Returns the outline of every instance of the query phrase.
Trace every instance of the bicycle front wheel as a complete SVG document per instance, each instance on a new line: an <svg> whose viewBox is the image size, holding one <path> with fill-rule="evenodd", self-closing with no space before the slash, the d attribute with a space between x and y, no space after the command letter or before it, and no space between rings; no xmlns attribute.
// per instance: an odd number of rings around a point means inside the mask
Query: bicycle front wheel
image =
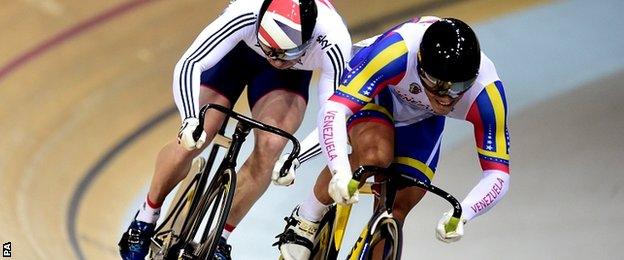
<svg viewBox="0 0 624 260"><path fill-rule="evenodd" d="M188 224L188 216L194 203L197 203L198 199L196 199L197 192L201 192L201 187L198 186L200 175L205 166L205 159L201 157L197 157L193 161L191 168L185 179L181 182L175 195L171 206L168 211L164 220L161 224L155 231L156 233L152 239L150 255L150 259L168 259L177 254L175 246L177 244L184 225Z"/></svg>
<svg viewBox="0 0 624 260"><path fill-rule="evenodd" d="M402 240L402 228L400 222L393 218L387 217L380 220L371 236L368 244L362 254L365 256L364 259L374 259L397 260L401 258Z"/></svg>
<svg viewBox="0 0 624 260"><path fill-rule="evenodd" d="M204 209L208 214L205 225L204 231L197 249L197 253L198 259L211 259L213 255L221 235L232 204L236 182L236 175L233 169L227 169L221 174L216 176L210 186L210 188L206 193L208 203L204 204Z"/></svg>

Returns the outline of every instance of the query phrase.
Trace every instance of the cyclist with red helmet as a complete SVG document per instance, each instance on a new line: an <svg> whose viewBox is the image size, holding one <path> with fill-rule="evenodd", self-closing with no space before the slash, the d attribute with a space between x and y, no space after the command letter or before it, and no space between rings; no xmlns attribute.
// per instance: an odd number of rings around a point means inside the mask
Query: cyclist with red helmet
<svg viewBox="0 0 624 260"><path fill-rule="evenodd" d="M444 213L436 228L437 238L445 242L457 241L462 237L464 224L492 208L507 192L509 185L509 136L507 128L507 105L504 90L493 63L480 49L479 43L473 30L461 20L450 18L442 19L430 16L413 19L397 26L383 34L355 45L359 50L354 53L340 86L327 102L322 103L317 120L320 147L328 162L328 166L318 178L312 194L294 210L278 243L281 252L285 259L307 259L314 233L308 234L298 231L297 226L305 226L307 230L316 230L319 221L331 203L353 203L358 201L357 193L349 194L348 184L352 177L352 170L361 165L374 165L382 167L389 167L390 171L409 175L427 183L433 178L438 163L445 117L468 121L473 124L479 162L483 171L481 179L462 201L463 215L457 230L447 232L444 228L450 217L450 213ZM394 208L394 216L401 221L425 194L424 190L412 186L398 192ZM348 142L352 151L348 155Z"/></svg>
<svg viewBox="0 0 624 260"><path fill-rule="evenodd" d="M332 94L350 57L351 39L342 19L328 1L302 0L233 0L222 14L202 31L177 63L174 70L173 85L174 99L180 113L182 123L177 137L169 142L160 152L157 158L155 172L145 201L119 243L120 255L125 259L143 259L146 255L162 203L171 191L186 175L194 158L206 147L206 141L213 138L223 119L222 114L207 112L203 127L204 131L199 138L193 136L193 132L199 127L199 107L207 103L213 103L232 108L246 85L248 92L248 101L253 118L291 133L295 132L301 123L308 99L308 86L311 80L312 70L318 69L321 73L317 91L319 100L324 101ZM267 188L271 179L271 170L287 141L260 131L255 133L255 146L250 156L238 172L238 185L234 196L232 208L226 223L226 227L214 258L219 259L229 259L231 248L226 242L228 236Z"/></svg>

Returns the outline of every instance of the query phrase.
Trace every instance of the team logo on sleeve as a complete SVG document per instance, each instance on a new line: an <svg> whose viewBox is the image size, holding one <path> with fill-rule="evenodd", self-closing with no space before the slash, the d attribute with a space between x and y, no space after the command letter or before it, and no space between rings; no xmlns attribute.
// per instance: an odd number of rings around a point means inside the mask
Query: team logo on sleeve
<svg viewBox="0 0 624 260"><path fill-rule="evenodd" d="M328 37L325 35L319 35L316 40L320 45L322 50L325 50L328 46L329 48L330 44L328 40L326 38Z"/></svg>
<svg viewBox="0 0 624 260"><path fill-rule="evenodd" d="M418 94L422 92L422 90L421 86L414 82L409 85L409 92L413 94Z"/></svg>

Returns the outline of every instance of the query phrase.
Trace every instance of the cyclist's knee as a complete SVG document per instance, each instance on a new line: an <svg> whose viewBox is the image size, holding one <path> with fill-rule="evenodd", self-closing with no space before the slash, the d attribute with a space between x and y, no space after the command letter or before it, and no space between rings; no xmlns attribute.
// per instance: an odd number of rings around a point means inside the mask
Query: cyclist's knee
<svg viewBox="0 0 624 260"><path fill-rule="evenodd" d="M408 214L411 210L411 208L403 207L397 207L395 203L395 206L392 213L393 213L393 216L401 222L404 222Z"/></svg>
<svg viewBox="0 0 624 260"><path fill-rule="evenodd" d="M388 167L392 163L393 159L393 153L386 151L383 149L379 149L379 147L370 147L370 149L364 149L358 152L358 153L355 157L357 161L354 165L372 165L382 167Z"/></svg>
<svg viewBox="0 0 624 260"><path fill-rule="evenodd" d="M404 222L404 221L411 210L417 203L417 201L406 199L398 198L395 202L393 208L393 216L402 222Z"/></svg>
<svg viewBox="0 0 624 260"><path fill-rule="evenodd" d="M398 220L404 221L406 217L409 213L419 202L425 195L425 191L419 188L413 187L403 189L397 193L397 196L393 208L393 214Z"/></svg>
<svg viewBox="0 0 624 260"><path fill-rule="evenodd" d="M178 164L191 163L192 159L196 157L201 153L202 149L192 150L194 151L189 151L184 148L177 143L177 141L171 142L160 151L159 156L159 160L164 160L171 163Z"/></svg>
<svg viewBox="0 0 624 260"><path fill-rule="evenodd" d="M204 147L198 149L192 150L191 151L187 150L182 147L178 147L177 151L177 155L180 159L180 160L184 162L188 162L192 161L195 157L199 156L205 147L205 144Z"/></svg>
<svg viewBox="0 0 624 260"><path fill-rule="evenodd" d="M286 140L280 136L267 134L260 134L257 136L258 140L256 142L254 150L256 155L261 158L263 163L266 163L272 165L282 151L286 144Z"/></svg>

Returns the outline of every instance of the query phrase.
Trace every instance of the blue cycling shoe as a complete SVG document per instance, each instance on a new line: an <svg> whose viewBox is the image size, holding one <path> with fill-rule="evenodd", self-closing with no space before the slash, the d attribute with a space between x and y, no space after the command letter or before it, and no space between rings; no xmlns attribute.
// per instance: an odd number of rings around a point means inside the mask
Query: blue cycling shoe
<svg viewBox="0 0 624 260"><path fill-rule="evenodd" d="M123 260L143 260L149 251L150 239L154 235L155 224L148 223L136 220L134 220L130 225L127 231L123 234L121 239L118 244L119 248L119 252Z"/></svg>
<svg viewBox="0 0 624 260"><path fill-rule="evenodd" d="M216 260L231 260L231 255L230 257L231 249L231 245L228 245L226 240L222 237L220 238L216 248L213 259Z"/></svg>

